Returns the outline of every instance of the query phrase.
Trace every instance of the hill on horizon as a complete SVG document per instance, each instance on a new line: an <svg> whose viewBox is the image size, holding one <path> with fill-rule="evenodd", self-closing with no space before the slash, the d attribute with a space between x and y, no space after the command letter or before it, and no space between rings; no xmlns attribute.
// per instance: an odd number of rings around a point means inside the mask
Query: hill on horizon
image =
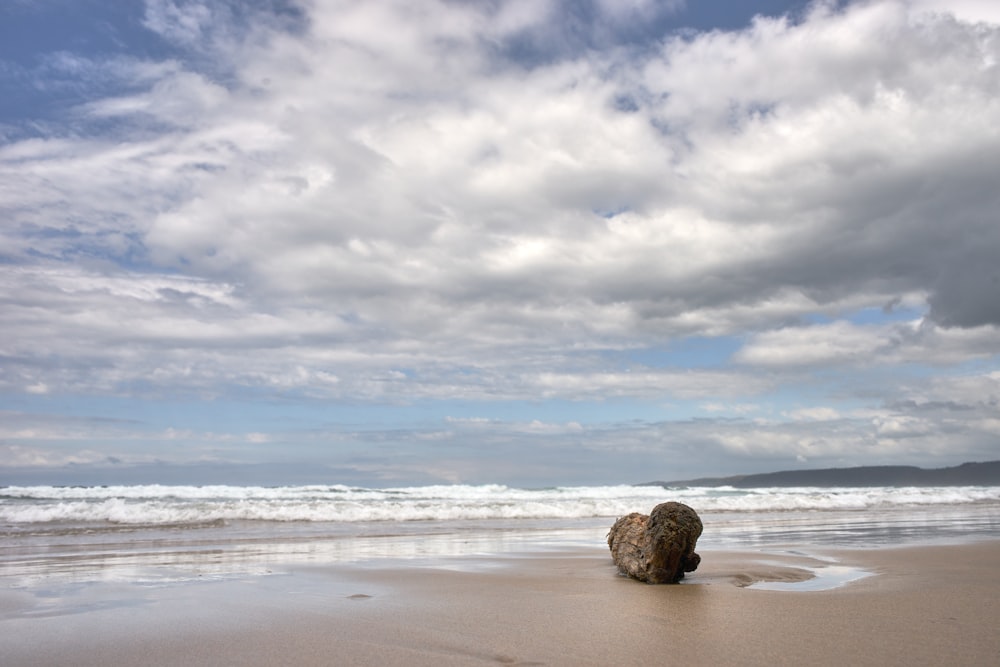
<svg viewBox="0 0 1000 667"><path fill-rule="evenodd" d="M969 462L953 467L929 469L912 466L868 466L803 470L793 470L722 477L709 477L686 480L647 482L641 486L662 486L666 488L731 486L737 488L788 487L808 486L817 487L920 486L983 486L1000 485L1000 460L984 462Z"/></svg>

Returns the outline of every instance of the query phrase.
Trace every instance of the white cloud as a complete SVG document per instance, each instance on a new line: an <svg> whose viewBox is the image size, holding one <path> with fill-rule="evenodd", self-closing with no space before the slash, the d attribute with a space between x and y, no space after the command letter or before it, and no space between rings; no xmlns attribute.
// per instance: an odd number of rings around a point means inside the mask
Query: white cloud
<svg viewBox="0 0 1000 667"><path fill-rule="evenodd" d="M757 412L761 409L761 405L753 404L739 403L735 404L719 403L706 403L699 406L701 410L711 413L729 413L737 415L745 415Z"/></svg>
<svg viewBox="0 0 1000 667"><path fill-rule="evenodd" d="M198 2L177 2L169 0L160 0L146 2L146 14L144 22L148 28L166 37L188 44L193 44L203 40L214 23L212 10L208 5Z"/></svg>
<svg viewBox="0 0 1000 667"><path fill-rule="evenodd" d="M942 328L927 320L879 325L856 325L846 321L837 321L827 324L795 326L753 335L733 357L736 362L766 367L887 365L913 363L924 363L945 365L978 359L986 360L1000 353L995 327L981 327L963 330Z"/></svg>
<svg viewBox="0 0 1000 667"><path fill-rule="evenodd" d="M723 371L672 371L644 370L624 373L563 373L545 372L529 379L529 387L540 395L553 398L566 397L577 399L601 400L622 397L653 399L677 398L684 399L699 399L707 397L716 397L753 395L771 387L771 380L754 375Z"/></svg>
<svg viewBox="0 0 1000 667"><path fill-rule="evenodd" d="M60 452L45 448L0 444L0 452L5 466L14 467L54 467L59 466L89 464L107 461L107 455L98 451L88 450L83 450L71 452Z"/></svg>
<svg viewBox="0 0 1000 667"><path fill-rule="evenodd" d="M836 322L825 326L798 327L782 329L757 335L735 355L735 360L744 363L769 366L798 365L825 365L866 363L873 359L878 351L891 343L886 337L887 331L881 327L858 327L846 322Z"/></svg>
<svg viewBox="0 0 1000 667"><path fill-rule="evenodd" d="M963 21L976 22L985 22L995 24L1000 24L1000 7L992 0L908 0L909 4L917 11L922 11L941 14L949 14Z"/></svg>
<svg viewBox="0 0 1000 667"><path fill-rule="evenodd" d="M788 415L792 420L799 421L829 421L842 418L841 414L838 410L828 407L816 406L818 407L804 408L791 411Z"/></svg>
<svg viewBox="0 0 1000 667"><path fill-rule="evenodd" d="M160 78L149 91L138 95L103 99L87 105L86 109L92 114L99 117L125 116L138 113L147 114L155 119L178 125L185 126L197 121L226 103L228 94L224 88L195 73L179 71L169 76Z"/></svg>

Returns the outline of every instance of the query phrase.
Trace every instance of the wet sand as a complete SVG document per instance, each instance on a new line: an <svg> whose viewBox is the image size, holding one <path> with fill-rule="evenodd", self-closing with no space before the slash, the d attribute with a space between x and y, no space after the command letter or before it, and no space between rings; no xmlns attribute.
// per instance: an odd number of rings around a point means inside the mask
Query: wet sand
<svg viewBox="0 0 1000 667"><path fill-rule="evenodd" d="M649 586L618 576L605 549L581 549L531 556L487 556L430 563L396 560L367 565L275 568L272 575L152 586L132 583L59 583L0 589L0 662L6 665L464 665L487 664L538 665L1000 665L1000 541L960 545L815 553L702 551L703 565L680 586ZM791 590L761 590L760 582L790 585ZM853 578L850 582L828 590L812 590Z"/></svg>

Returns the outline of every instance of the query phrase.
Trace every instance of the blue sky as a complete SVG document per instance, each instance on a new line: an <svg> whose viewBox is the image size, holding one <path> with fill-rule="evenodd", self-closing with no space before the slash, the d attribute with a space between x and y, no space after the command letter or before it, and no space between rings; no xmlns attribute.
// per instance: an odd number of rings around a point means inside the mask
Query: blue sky
<svg viewBox="0 0 1000 667"><path fill-rule="evenodd" d="M1000 195L995 175L1000 172L1000 9L985 1L745 2L500 0L400 1L12 0L0 11L0 484L169 482L414 484L497 482L530 486L637 482L784 469L883 464L938 466L1000 458Z"/></svg>

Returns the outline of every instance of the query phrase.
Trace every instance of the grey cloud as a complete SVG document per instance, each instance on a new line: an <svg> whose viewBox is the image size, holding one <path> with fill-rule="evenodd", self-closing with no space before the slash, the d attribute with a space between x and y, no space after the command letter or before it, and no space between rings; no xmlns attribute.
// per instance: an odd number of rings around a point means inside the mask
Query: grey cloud
<svg viewBox="0 0 1000 667"><path fill-rule="evenodd" d="M972 260L971 274L983 260L966 252L970 238L992 253L1000 242L994 220L997 193L983 179L998 155L995 132L980 121L997 112L989 93L996 84L991 68L981 68L982 54L968 42L995 53L997 40L970 26L959 27L945 20L932 26L895 21L890 25L898 37L890 42L866 41L864 48L892 67L873 67L868 52L858 53L856 65L871 75L863 95L854 91L855 76L850 86L839 86L826 70L852 60L851 52L827 62L821 44L810 43L810 51L802 52L794 73L811 77L812 86L786 92L787 79L778 76L769 94L783 100L775 113L751 119L734 138L720 142L706 135L710 146L746 161L753 154L736 150L742 143L768 157L751 158L752 170L715 159L709 163L727 182L705 173L706 183L718 184L706 209L738 221L767 222L778 229L774 244L757 257L736 258L722 281L732 289L727 299L737 298L740 287L759 294L780 285L796 285L819 302L834 300L848 293L870 290L886 293L919 289L935 290L934 301L959 302L967 297L937 276L965 273L965 262ZM726 43L745 68L762 65L742 36L728 36ZM720 71L716 85L739 94L747 88ZM694 51L721 67L711 50L683 45L679 55ZM924 77L919 61L933 56L937 70ZM960 83L947 94L933 82L944 79ZM795 42L795 30L787 30L772 43ZM686 62L670 61L666 87L673 72ZM898 57L899 49L914 54L914 60ZM713 98L701 101L711 116ZM986 314L977 323L994 322ZM689 98L677 95L680 105Z"/></svg>
<svg viewBox="0 0 1000 667"><path fill-rule="evenodd" d="M996 231L1000 224L1000 219L994 218L980 230L973 231L968 237L960 252L952 249L951 261L942 268L929 300L930 316L943 325L967 328L1000 324L1000 265L997 261L1000 251L1000 234Z"/></svg>

